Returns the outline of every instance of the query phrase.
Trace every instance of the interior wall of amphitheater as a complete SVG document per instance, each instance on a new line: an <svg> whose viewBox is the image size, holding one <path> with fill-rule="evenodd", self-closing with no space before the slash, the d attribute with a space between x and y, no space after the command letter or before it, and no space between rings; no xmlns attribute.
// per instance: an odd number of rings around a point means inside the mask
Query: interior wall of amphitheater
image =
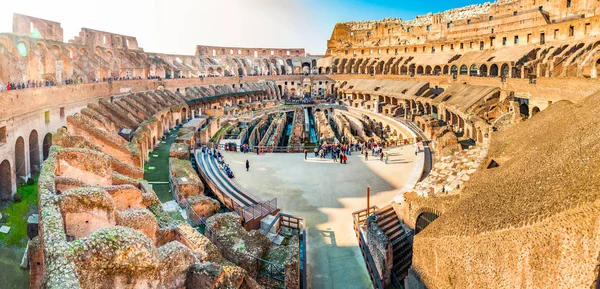
<svg viewBox="0 0 600 289"><path fill-rule="evenodd" d="M0 104L3 108L0 112L0 155L5 156L0 162L0 173L2 177L0 182L1 200L11 200L16 192L17 182L24 182L35 173L39 172L39 167L48 155L49 148L52 143L51 134L55 133L59 128L67 126L67 117L77 114L80 110L93 103L97 103L102 100L112 102L135 93L160 89L167 89L174 92L178 89L183 93L187 87L196 86L207 86L227 84L234 88L249 82L273 80L277 87L281 86L282 91L273 91L281 95L284 90L295 87L300 88L302 82L299 76L246 76L242 82L236 78L226 77L174 79L161 81L143 80L117 81L110 83L92 83L64 86L47 87L5 91L0 99ZM237 100L215 100L214 104L207 103L198 105L190 109L198 114L214 107L222 108L229 105L258 101L259 97L251 98L243 97ZM326 89L328 83L334 84L334 80L324 77L313 76L305 79L316 88ZM174 119L181 119L180 112L174 112ZM188 111L188 117L192 114Z"/></svg>

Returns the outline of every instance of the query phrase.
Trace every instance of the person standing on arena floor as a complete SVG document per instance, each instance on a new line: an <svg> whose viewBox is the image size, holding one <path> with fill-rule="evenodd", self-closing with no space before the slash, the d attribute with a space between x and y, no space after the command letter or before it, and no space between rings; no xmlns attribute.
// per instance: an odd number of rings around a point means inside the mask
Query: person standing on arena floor
<svg viewBox="0 0 600 289"><path fill-rule="evenodd" d="M307 158L308 150L305 148L304 151L305 161Z"/></svg>
<svg viewBox="0 0 600 289"><path fill-rule="evenodd" d="M247 173L249 170L250 165L248 160L246 160L246 165Z"/></svg>

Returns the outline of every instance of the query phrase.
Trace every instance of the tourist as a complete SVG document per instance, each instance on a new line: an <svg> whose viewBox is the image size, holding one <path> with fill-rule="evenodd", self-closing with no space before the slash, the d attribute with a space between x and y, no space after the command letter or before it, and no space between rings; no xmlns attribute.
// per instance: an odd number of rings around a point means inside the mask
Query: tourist
<svg viewBox="0 0 600 289"><path fill-rule="evenodd" d="M389 157L389 153L386 153L385 156L385 164L388 164Z"/></svg>
<svg viewBox="0 0 600 289"><path fill-rule="evenodd" d="M305 148L304 151L305 161L307 158L308 150Z"/></svg>
<svg viewBox="0 0 600 289"><path fill-rule="evenodd" d="M417 147L415 150L415 156L417 156L417 155L419 151L419 150Z"/></svg>
<svg viewBox="0 0 600 289"><path fill-rule="evenodd" d="M250 165L248 160L246 160L246 165L247 173L249 170Z"/></svg>
<svg viewBox="0 0 600 289"><path fill-rule="evenodd" d="M369 151L365 150L365 161L368 161L368 152Z"/></svg>
<svg viewBox="0 0 600 289"><path fill-rule="evenodd" d="M380 161L383 162L384 156L382 152L381 151L379 155L380 157Z"/></svg>

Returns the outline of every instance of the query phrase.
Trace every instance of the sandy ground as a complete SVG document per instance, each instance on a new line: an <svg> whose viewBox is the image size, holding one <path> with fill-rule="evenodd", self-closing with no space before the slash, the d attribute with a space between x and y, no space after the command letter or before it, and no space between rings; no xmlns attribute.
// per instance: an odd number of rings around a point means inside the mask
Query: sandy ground
<svg viewBox="0 0 600 289"><path fill-rule="evenodd" d="M308 274L307 278L310 288L368 288L372 287L352 226L352 212L366 208L366 187L371 186L371 204L381 207L389 202L408 181L416 163L412 146L389 149L390 157L387 165L369 153L369 161L364 161L364 155L355 152L349 157L347 166L335 163L330 159L321 160L310 153L306 161L303 154L244 154L237 152L225 152L225 158L236 175L235 181L242 187L264 200L276 198L278 206L285 212L305 219L307 232ZM246 173L245 164L246 159L250 161L250 171Z"/></svg>

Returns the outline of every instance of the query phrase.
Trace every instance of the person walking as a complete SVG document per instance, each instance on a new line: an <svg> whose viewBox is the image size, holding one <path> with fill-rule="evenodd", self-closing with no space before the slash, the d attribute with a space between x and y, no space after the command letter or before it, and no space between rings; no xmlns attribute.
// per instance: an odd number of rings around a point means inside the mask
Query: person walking
<svg viewBox="0 0 600 289"><path fill-rule="evenodd" d="M365 161L369 160L368 159L368 150L366 150L365 153Z"/></svg>
<svg viewBox="0 0 600 289"><path fill-rule="evenodd" d="M248 160L246 160L246 165L247 173L249 170L250 165Z"/></svg>
<svg viewBox="0 0 600 289"><path fill-rule="evenodd" d="M380 152L380 161L383 162L384 157L383 152Z"/></svg>
<svg viewBox="0 0 600 289"><path fill-rule="evenodd" d="M388 164L389 157L389 153L386 153L385 156L385 164Z"/></svg>
<svg viewBox="0 0 600 289"><path fill-rule="evenodd" d="M304 151L305 161L307 158L308 150L305 148Z"/></svg>

